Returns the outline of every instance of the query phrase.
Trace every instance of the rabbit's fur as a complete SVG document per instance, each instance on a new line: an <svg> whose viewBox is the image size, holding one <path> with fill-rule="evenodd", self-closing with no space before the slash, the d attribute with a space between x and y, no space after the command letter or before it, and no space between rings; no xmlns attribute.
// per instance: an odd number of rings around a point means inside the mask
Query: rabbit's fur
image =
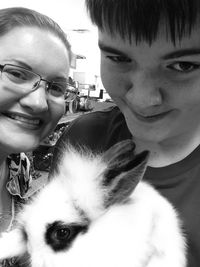
<svg viewBox="0 0 200 267"><path fill-rule="evenodd" d="M29 204L25 205L23 209L18 215L16 228L8 233L4 233L0 239L0 259L21 255L28 251L30 255L30 262L33 267L116 267L182 267L186 266L185 253L185 242L176 211L169 202L156 191L152 186L141 180L145 170L148 156L148 152L143 152L138 155L134 153L135 146L131 140L126 140L117 144L101 155L95 155L76 150L68 145L59 164L58 171L50 181Z"/></svg>

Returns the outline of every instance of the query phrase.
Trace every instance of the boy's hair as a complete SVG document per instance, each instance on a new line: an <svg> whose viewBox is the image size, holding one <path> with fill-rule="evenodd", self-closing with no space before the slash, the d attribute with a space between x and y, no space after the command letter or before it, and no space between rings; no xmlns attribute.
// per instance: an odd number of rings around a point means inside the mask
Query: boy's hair
<svg viewBox="0 0 200 267"><path fill-rule="evenodd" d="M143 40L151 43L155 40L162 24L166 29L166 38L171 38L172 42L175 43L176 39L180 39L186 35L189 35L197 22L199 18L200 8L200 0L86 0L86 7L93 23L101 30L105 30L113 34L118 33L123 39L127 38L131 41L133 35L138 43Z"/></svg>
<svg viewBox="0 0 200 267"><path fill-rule="evenodd" d="M69 53L69 57L71 57L71 47L67 39L67 36L57 23L49 17L34 10L28 9L29 8L17 7L14 7L10 8L0 9L0 37L6 34L10 31L17 27L35 27L48 31L52 33L60 39L64 44Z"/></svg>

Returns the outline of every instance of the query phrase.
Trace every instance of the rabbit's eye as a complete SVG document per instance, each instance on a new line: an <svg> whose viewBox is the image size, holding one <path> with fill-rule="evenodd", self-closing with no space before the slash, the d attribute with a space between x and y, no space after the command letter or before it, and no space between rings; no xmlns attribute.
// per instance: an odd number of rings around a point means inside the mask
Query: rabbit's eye
<svg viewBox="0 0 200 267"><path fill-rule="evenodd" d="M55 238L58 240L67 240L70 236L70 229L68 228L59 228L61 229L57 229L54 234L55 234Z"/></svg>
<svg viewBox="0 0 200 267"><path fill-rule="evenodd" d="M64 223L60 221L57 221L47 225L45 236L45 240L48 245L55 251L60 251L68 249L71 245L73 241L79 233L85 233L87 230L88 229L88 225L68 224L64 224Z"/></svg>

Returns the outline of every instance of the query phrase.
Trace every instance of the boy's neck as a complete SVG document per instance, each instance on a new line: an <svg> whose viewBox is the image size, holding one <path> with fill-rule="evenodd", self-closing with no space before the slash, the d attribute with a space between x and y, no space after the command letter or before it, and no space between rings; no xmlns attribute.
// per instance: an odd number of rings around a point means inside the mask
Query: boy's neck
<svg viewBox="0 0 200 267"><path fill-rule="evenodd" d="M176 138L159 143L149 142L145 142L141 140L135 140L137 149L137 152L141 152L143 150L147 150L147 149L151 152L150 154L149 163L148 165L152 167L162 167L170 165L182 160L185 158L197 148L200 144L200 135L196 136L198 137L188 139L182 138L184 139L178 138Z"/></svg>

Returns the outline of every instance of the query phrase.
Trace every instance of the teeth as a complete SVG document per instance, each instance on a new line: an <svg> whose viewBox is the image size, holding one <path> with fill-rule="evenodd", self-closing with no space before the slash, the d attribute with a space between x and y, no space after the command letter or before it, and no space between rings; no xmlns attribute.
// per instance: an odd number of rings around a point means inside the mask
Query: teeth
<svg viewBox="0 0 200 267"><path fill-rule="evenodd" d="M30 124L39 125L40 121L39 119L27 119L27 118L16 115L11 114L10 116L9 114L10 118L23 122Z"/></svg>

